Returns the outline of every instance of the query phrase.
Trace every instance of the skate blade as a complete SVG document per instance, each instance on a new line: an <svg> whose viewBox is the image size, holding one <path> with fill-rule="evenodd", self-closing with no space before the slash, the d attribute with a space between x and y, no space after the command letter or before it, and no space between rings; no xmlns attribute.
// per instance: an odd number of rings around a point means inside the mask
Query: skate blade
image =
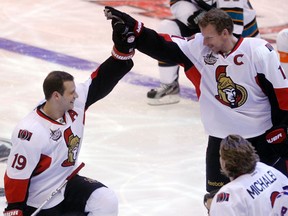
<svg viewBox="0 0 288 216"><path fill-rule="evenodd" d="M155 106L164 105L175 104L180 102L180 97L177 93L177 95L168 95L161 98L154 99L150 98L146 98L148 99L147 103L150 105Z"/></svg>

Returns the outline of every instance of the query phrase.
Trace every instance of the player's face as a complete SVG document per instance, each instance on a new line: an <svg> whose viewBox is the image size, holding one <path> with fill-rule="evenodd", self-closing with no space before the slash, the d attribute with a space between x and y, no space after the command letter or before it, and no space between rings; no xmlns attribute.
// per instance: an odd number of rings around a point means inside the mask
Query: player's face
<svg viewBox="0 0 288 216"><path fill-rule="evenodd" d="M209 47L214 53L217 53L221 51L223 52L226 50L223 50L225 46L225 35L223 32L220 34L216 31L215 26L209 24L209 25L205 27L201 27L201 32L204 38L203 43L204 45Z"/></svg>
<svg viewBox="0 0 288 216"><path fill-rule="evenodd" d="M74 81L65 81L63 84L65 89L61 100L61 105L63 109L63 110L67 111L68 110L73 109L75 100L77 97L78 99L78 95L76 91L76 87Z"/></svg>

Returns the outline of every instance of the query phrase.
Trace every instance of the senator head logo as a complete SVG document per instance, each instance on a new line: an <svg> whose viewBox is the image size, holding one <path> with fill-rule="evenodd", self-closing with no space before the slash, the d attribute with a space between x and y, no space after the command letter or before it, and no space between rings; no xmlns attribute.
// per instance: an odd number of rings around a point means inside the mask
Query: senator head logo
<svg viewBox="0 0 288 216"><path fill-rule="evenodd" d="M226 69L227 65L225 66L219 66L216 70L216 77L217 85L218 95L215 95L215 98L223 104L232 108L236 108L239 107L245 103L247 99L247 91L244 87L240 85L235 83L226 73Z"/></svg>
<svg viewBox="0 0 288 216"><path fill-rule="evenodd" d="M64 131L64 139L66 143L66 145L68 149L67 156L67 158L64 162L63 160L62 166L66 167L68 166L72 166L74 165L78 154L80 142L80 138L76 135L76 136L74 135L71 129L71 126Z"/></svg>

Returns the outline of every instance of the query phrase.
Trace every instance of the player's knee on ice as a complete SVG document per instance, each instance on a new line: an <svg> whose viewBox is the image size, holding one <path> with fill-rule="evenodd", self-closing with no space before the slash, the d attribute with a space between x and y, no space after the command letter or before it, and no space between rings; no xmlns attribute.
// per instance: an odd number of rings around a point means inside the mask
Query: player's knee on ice
<svg viewBox="0 0 288 216"><path fill-rule="evenodd" d="M90 196L86 203L85 212L89 212L88 216L117 216L118 214L118 200L116 194L110 189L105 187L101 187L93 192Z"/></svg>

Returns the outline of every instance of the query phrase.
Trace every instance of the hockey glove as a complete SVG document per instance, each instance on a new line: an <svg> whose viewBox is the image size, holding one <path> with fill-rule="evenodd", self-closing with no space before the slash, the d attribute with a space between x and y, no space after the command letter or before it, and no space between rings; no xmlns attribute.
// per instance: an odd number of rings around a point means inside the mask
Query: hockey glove
<svg viewBox="0 0 288 216"><path fill-rule="evenodd" d="M136 38L137 37L142 33L143 27L144 26L142 22L137 21L133 18L127 14L117 10L111 7L107 6L105 6L104 12L107 19L113 19L113 18L126 25L129 29L128 31L130 32L134 32Z"/></svg>
<svg viewBox="0 0 288 216"><path fill-rule="evenodd" d="M124 23L114 18L112 20L112 26L113 30L112 39L114 43L114 46L112 52L112 56L117 59L122 60L126 60L130 59L134 56L135 52L135 49L134 51L136 45L135 36L133 32L129 32L129 29Z"/></svg>
<svg viewBox="0 0 288 216"><path fill-rule="evenodd" d="M207 11L199 10L195 12L187 19L188 25L188 27L191 29L199 29L198 23L201 18L203 17L206 12Z"/></svg>
<svg viewBox="0 0 288 216"><path fill-rule="evenodd" d="M21 210L15 209L13 210L4 211L3 214L5 216L23 216L23 212Z"/></svg>
<svg viewBox="0 0 288 216"><path fill-rule="evenodd" d="M265 136L267 143L272 144L288 144L287 131L288 133L287 128L288 130L287 126L283 125L279 125L281 126L275 126L270 129L266 131L266 135Z"/></svg>

